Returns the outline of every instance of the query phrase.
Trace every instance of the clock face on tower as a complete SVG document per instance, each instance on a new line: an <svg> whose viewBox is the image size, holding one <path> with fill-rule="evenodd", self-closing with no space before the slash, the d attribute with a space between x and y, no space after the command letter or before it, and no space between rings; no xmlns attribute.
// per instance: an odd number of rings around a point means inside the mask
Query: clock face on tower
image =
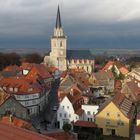
<svg viewBox="0 0 140 140"><path fill-rule="evenodd" d="M63 51L60 51L60 55L63 55L64 54Z"/></svg>

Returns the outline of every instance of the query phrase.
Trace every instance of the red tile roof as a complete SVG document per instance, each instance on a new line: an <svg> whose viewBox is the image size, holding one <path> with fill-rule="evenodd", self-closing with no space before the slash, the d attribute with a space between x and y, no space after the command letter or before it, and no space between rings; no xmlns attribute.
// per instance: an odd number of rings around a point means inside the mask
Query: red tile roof
<svg viewBox="0 0 140 140"><path fill-rule="evenodd" d="M47 70L51 73L53 73L58 70L58 68L51 66L52 67L47 67Z"/></svg>
<svg viewBox="0 0 140 140"><path fill-rule="evenodd" d="M84 121L79 121L81 120L77 121L74 123L74 126L86 127L90 128L89 127L91 128L93 127L97 127L97 126L94 122Z"/></svg>
<svg viewBox="0 0 140 140"><path fill-rule="evenodd" d="M118 61L108 61L105 65L101 70L102 71L106 71L110 69L108 68L112 65L115 65L119 70L123 75L124 73L124 75L128 73L129 71L124 64Z"/></svg>
<svg viewBox="0 0 140 140"><path fill-rule="evenodd" d="M64 132L48 132L46 135L54 138L58 140L76 140L75 136L72 134L71 134Z"/></svg>
<svg viewBox="0 0 140 140"><path fill-rule="evenodd" d="M29 72L26 77L26 78L30 78L29 79L34 77L35 76L39 75L40 76L43 78L47 78L51 77L50 73L49 73L43 64L32 64L32 66Z"/></svg>
<svg viewBox="0 0 140 140"><path fill-rule="evenodd" d="M0 80L0 86L3 87L1 88L6 87L6 90L8 93L21 94L21 93L26 94L41 93L44 87L37 82L38 81L33 81L33 79L25 79L25 77L22 77L18 76L16 77L12 77L4 78ZM18 88L18 91L17 92L9 91L10 86L12 88ZM29 89L32 88L32 89L30 92Z"/></svg>
<svg viewBox="0 0 140 140"><path fill-rule="evenodd" d="M3 140L56 140L56 139L46 136L40 134L27 130L13 126L5 124L0 123L0 139Z"/></svg>
<svg viewBox="0 0 140 140"><path fill-rule="evenodd" d="M24 120L17 118L18 117L7 115L9 116L3 116L0 121L1 123L6 124L7 124L15 126L22 128L28 129L32 129L33 128L31 123L28 122Z"/></svg>
<svg viewBox="0 0 140 140"><path fill-rule="evenodd" d="M15 65L9 65L11 66L7 66L3 71L10 71L21 70L21 68L19 66Z"/></svg>

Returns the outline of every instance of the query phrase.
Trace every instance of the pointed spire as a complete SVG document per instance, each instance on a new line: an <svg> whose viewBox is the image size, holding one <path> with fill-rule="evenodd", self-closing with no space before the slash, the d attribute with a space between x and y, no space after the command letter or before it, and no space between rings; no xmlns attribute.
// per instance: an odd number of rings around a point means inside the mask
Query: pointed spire
<svg viewBox="0 0 140 140"><path fill-rule="evenodd" d="M60 14L59 5L58 6L57 14L56 23L56 28L61 28L62 27L61 22L61 18Z"/></svg>

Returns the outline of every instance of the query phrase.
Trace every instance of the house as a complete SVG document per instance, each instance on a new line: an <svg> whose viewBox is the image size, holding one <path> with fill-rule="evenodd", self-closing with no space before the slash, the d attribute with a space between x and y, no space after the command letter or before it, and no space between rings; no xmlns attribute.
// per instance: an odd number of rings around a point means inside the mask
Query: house
<svg viewBox="0 0 140 140"><path fill-rule="evenodd" d="M109 92L113 92L114 90L114 77L111 71L106 71L108 72L104 71L99 72L93 73L89 79L89 80L91 84L90 89L91 87L92 92L98 97L101 95L108 94Z"/></svg>
<svg viewBox="0 0 140 140"><path fill-rule="evenodd" d="M89 92L88 88L89 89L86 85L85 87L85 83L84 85L80 80L76 79L77 78L70 74L67 74L64 79L60 82L60 85L58 91L58 97L59 101L61 101L63 97L67 95L71 90L77 90L80 94L81 92L81 95L88 93Z"/></svg>
<svg viewBox="0 0 140 140"><path fill-rule="evenodd" d="M125 77L131 80L135 79L139 81L140 81L140 67L138 68L133 69L131 72L129 72L127 77Z"/></svg>
<svg viewBox="0 0 140 140"><path fill-rule="evenodd" d="M17 77L12 77L4 78L0 80L0 87L6 91L9 94L14 96L16 100L29 110L30 115L35 115L39 114L39 112L43 111L45 107L48 102L48 98L49 92L48 88L44 87L46 86L37 81L39 80L37 80L32 78L28 79L23 76L15 76Z"/></svg>
<svg viewBox="0 0 140 140"><path fill-rule="evenodd" d="M123 75L127 75L129 72L128 68L121 62L119 61L108 61L101 70L102 71L106 71L111 70L114 66L114 69L117 75L119 75L121 72Z"/></svg>
<svg viewBox="0 0 140 140"><path fill-rule="evenodd" d="M70 93L65 96L64 96L63 100L59 103L59 107L57 111L57 119L59 126L60 129L62 129L63 125L66 123L70 123L74 122L78 120L83 120L83 112L84 112L81 107L81 105L82 105L84 101L81 95L78 91L74 90L73 89Z"/></svg>
<svg viewBox="0 0 140 140"><path fill-rule="evenodd" d="M134 102L136 102L140 101L140 81L136 80L134 80L124 83L123 87L122 88L121 92L125 94L127 98L128 98Z"/></svg>
<svg viewBox="0 0 140 140"><path fill-rule="evenodd" d="M102 129L103 135L115 135L123 137L128 137L129 139L130 134L132 131L132 126L134 122L133 120L134 120L136 112L136 110L132 103L133 102L126 98L124 94L118 93L113 98L108 100L103 104L102 105L99 109L98 113L96 115L96 121L95 121L98 127Z"/></svg>
<svg viewBox="0 0 140 140"><path fill-rule="evenodd" d="M83 103L82 108L84 111L84 115L83 120L85 121L89 121L94 122L95 120L95 116L98 111L99 106L97 105L90 105L86 104L85 106Z"/></svg>
<svg viewBox="0 0 140 140"><path fill-rule="evenodd" d="M24 120L28 120L30 119L29 114L29 110L26 108L20 103L16 100L14 96L7 96L9 97L5 99L2 103L1 105L0 103L0 115L1 117L7 114L13 114L15 116Z"/></svg>
<svg viewBox="0 0 140 140"><path fill-rule="evenodd" d="M22 140L20 139L25 140L56 140L56 139L46 136L40 134L32 131L27 130L17 127L6 124L0 123L0 135L1 133L0 138L2 140L20 140L18 139Z"/></svg>
<svg viewBox="0 0 140 140"><path fill-rule="evenodd" d="M140 113L138 111L136 121L136 125L134 131L135 129L135 140L139 140L140 138Z"/></svg>

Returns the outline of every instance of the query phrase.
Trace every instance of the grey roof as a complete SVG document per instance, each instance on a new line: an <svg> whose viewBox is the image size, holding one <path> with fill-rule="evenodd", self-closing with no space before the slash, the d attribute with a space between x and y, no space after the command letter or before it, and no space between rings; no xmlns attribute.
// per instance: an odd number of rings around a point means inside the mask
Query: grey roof
<svg viewBox="0 0 140 140"><path fill-rule="evenodd" d="M93 60L94 58L94 57L91 52L90 50L67 50L67 59L88 59Z"/></svg>
<svg viewBox="0 0 140 140"><path fill-rule="evenodd" d="M61 28L62 27L61 23L61 19L59 7L58 5L57 15L56 22L56 28Z"/></svg>

